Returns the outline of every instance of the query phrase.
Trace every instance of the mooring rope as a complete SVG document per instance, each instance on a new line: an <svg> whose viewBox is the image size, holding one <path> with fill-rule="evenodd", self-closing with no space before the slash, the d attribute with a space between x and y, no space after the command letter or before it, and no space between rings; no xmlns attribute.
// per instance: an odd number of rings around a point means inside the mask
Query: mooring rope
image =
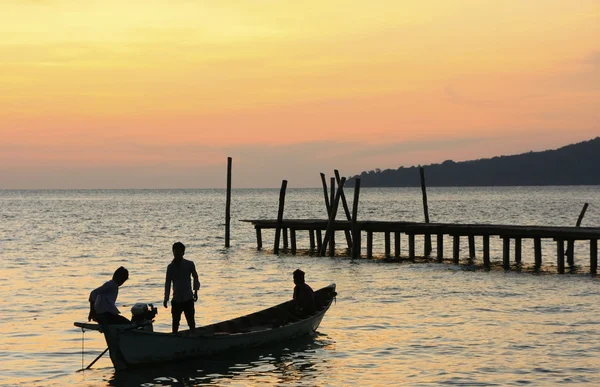
<svg viewBox="0 0 600 387"><path fill-rule="evenodd" d="M83 327L81 328L82 332L82 355L81 359L82 365L82 371L84 368L84 333L85 331Z"/></svg>

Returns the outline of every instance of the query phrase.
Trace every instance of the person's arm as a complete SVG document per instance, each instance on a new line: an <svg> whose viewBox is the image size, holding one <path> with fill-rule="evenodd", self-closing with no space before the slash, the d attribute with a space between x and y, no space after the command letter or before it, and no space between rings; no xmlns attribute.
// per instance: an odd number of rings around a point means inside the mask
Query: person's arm
<svg viewBox="0 0 600 387"><path fill-rule="evenodd" d="M92 320L96 321L95 320L96 315L95 317L94 303L92 302L90 302L90 310L88 316L88 322L92 321Z"/></svg>
<svg viewBox="0 0 600 387"><path fill-rule="evenodd" d="M195 265L192 261L191 269L191 273L193 277L193 285L194 293L193 297L194 301L198 301L198 291L200 287L200 284L199 277L195 268Z"/></svg>
<svg viewBox="0 0 600 387"><path fill-rule="evenodd" d="M168 302L170 296L171 284L170 272L169 267L167 267L165 285L164 298L163 305L166 309L167 308Z"/></svg>

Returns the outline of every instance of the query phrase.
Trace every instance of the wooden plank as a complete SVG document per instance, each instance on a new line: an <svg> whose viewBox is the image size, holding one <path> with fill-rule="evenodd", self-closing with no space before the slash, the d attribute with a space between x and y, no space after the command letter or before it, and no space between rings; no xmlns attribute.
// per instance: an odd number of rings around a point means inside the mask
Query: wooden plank
<svg viewBox="0 0 600 387"><path fill-rule="evenodd" d="M394 248L394 256L395 258L399 258L401 254L401 233L399 232L394 232L394 243L395 241Z"/></svg>
<svg viewBox="0 0 600 387"><path fill-rule="evenodd" d="M565 255L564 244L564 240L560 239L556 240L557 246L557 270L559 274L564 274L565 272Z"/></svg>
<svg viewBox="0 0 600 387"><path fill-rule="evenodd" d="M598 244L596 239L592 239L591 241L590 239L590 273L595 275L596 273L597 275L598 259Z"/></svg>
<svg viewBox="0 0 600 387"><path fill-rule="evenodd" d="M485 267L489 268L491 263L490 260L490 252L489 235L483 235L483 262Z"/></svg>
<svg viewBox="0 0 600 387"><path fill-rule="evenodd" d="M510 268L510 237L505 236L504 238L503 236L503 266L505 270L509 270Z"/></svg>
<svg viewBox="0 0 600 387"><path fill-rule="evenodd" d="M542 262L542 253L541 238L537 237L535 238L534 239L534 248L535 266L535 270L539 270L541 268Z"/></svg>
<svg viewBox="0 0 600 387"><path fill-rule="evenodd" d="M232 162L232 158L228 156L227 163L227 180L226 199L225 230L225 247L228 248L230 247L230 224L231 218L230 214L231 200L231 180Z"/></svg>
<svg viewBox="0 0 600 387"><path fill-rule="evenodd" d="M537 237L544 238L583 240L600 239L600 228L580 227L517 226L509 225L486 225L470 224L424 223L400 221L360 221L361 230L367 231L369 229L374 232L399 231L406 234L411 233L418 235L423 235L427 233L435 234L442 233L448 235L474 235L505 236L513 238L533 238ZM328 221L327 219L287 219L283 222L289 227L300 229L318 228L325 229ZM277 225L277 220L241 220L266 229L271 228L275 229ZM351 229L351 222L343 221L336 221L336 230Z"/></svg>
<svg viewBox="0 0 600 387"><path fill-rule="evenodd" d="M287 180L283 180L282 185L280 191L279 202L279 206L277 218L277 225L275 234L274 249L274 254L279 254L279 248L281 233L281 225L283 218L284 207L285 201L285 196L287 185Z"/></svg>
<svg viewBox="0 0 600 387"><path fill-rule="evenodd" d="M256 228L257 246L257 250L261 250L262 248L262 235L261 228L257 227Z"/></svg>
<svg viewBox="0 0 600 387"><path fill-rule="evenodd" d="M442 262L444 257L444 235L442 234L437 234L437 260L438 262Z"/></svg>

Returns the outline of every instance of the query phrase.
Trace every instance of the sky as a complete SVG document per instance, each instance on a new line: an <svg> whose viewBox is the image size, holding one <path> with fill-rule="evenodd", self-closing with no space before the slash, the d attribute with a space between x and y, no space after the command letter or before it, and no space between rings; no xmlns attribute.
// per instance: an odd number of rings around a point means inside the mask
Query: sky
<svg viewBox="0 0 600 387"><path fill-rule="evenodd" d="M600 136L600 0L473 0L367 1L339 0L290 2L270 0L156 1L0 0L0 189L69 188L220 188L226 185L227 156L233 158L233 188L278 187L285 178L289 187L319 187L321 171L330 176L335 168L347 177L368 170L492 157L555 148Z"/></svg>

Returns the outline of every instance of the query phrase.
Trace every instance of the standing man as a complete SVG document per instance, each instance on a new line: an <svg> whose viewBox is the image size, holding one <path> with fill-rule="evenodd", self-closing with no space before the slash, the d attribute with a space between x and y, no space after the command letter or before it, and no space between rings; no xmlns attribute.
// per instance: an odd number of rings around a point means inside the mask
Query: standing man
<svg viewBox="0 0 600 387"><path fill-rule="evenodd" d="M183 258L185 252L185 248L184 244L180 242L175 242L172 248L174 258L167 268L165 286L164 300L163 305L167 308L172 282L173 286L173 296L171 302L172 324L172 332L177 334L180 323L181 313L184 313L190 330L193 331L195 327L195 323L194 316L195 312L194 303L198 298L198 291L200 287L199 279L193 262ZM193 277L193 292L192 294L191 277Z"/></svg>

